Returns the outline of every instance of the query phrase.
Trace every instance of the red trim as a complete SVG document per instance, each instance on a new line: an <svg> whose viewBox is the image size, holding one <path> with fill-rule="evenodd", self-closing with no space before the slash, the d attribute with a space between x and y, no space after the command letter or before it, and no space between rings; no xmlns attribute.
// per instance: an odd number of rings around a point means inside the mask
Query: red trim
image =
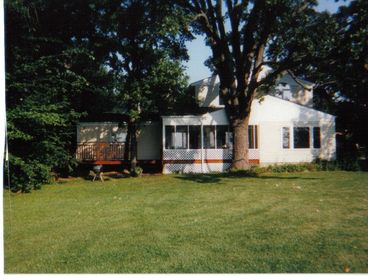
<svg viewBox="0 0 368 276"><path fill-rule="evenodd" d="M84 160L80 163L83 163L97 165L118 165L129 164L129 162L130 161L126 162L123 160ZM139 160L137 161L138 165L154 165L161 164L161 160Z"/></svg>
<svg viewBox="0 0 368 276"><path fill-rule="evenodd" d="M96 160L88 161L85 160L81 162L83 163L97 165L119 165L124 164L124 161L122 160Z"/></svg>
<svg viewBox="0 0 368 276"><path fill-rule="evenodd" d="M202 161L197 159L195 160L163 160L163 164L201 164L202 162ZM232 163L232 160L230 159L214 159L210 160L207 159L203 160L204 163ZM251 164L258 164L260 163L258 159L250 159L249 162Z"/></svg>

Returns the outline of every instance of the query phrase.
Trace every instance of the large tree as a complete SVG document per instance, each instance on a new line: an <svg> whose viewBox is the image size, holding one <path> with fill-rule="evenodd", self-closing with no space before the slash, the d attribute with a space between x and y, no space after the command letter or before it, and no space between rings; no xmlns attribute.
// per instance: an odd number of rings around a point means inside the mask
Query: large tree
<svg viewBox="0 0 368 276"><path fill-rule="evenodd" d="M367 69L368 59L368 2L364 0L355 0L340 8L336 13L332 14L326 12L319 15L319 22L325 27L316 34L310 36L323 37L318 43L312 57L309 61L308 66L300 66L295 71L316 83L314 93L316 107L336 115L336 124L338 135L338 159L353 159L357 157L359 148L366 149L365 155L368 156L368 132L366 127L368 120L368 96L367 92L368 82L368 73Z"/></svg>
<svg viewBox="0 0 368 276"><path fill-rule="evenodd" d="M96 49L90 47L87 39L94 30L91 20L94 16L94 10L87 5L83 5L79 2L66 3L58 1L45 1L41 0L33 2L23 1L5 1L6 59L6 95L9 147L11 165L10 169L12 190L28 191L33 188L39 188L41 184L48 181L51 171L68 174L75 163L74 157L76 136L75 125L78 119L84 114L92 112L101 112L104 106L100 103L108 103L109 95L111 90L108 86L111 82L111 75L99 65L102 57L94 53ZM83 24L78 21L82 16L85 20Z"/></svg>
<svg viewBox="0 0 368 276"><path fill-rule="evenodd" d="M234 147L232 167L236 169L248 169L248 125L252 102L256 95L257 90L271 83L282 73L293 68L306 60L313 45L308 38L309 32L318 30L314 17L316 13L312 7L316 4L316 0L259 0L255 1L221 0L214 1L210 0L178 0L179 4L192 14L194 19L194 29L198 32L204 34L208 45L212 51L212 56L209 62L220 80L220 92L225 100L225 106L234 134ZM266 65L273 69L268 75L262 78L262 70Z"/></svg>
<svg viewBox="0 0 368 276"><path fill-rule="evenodd" d="M101 1L95 6L100 14L99 27L99 34L103 36L109 54L106 60L106 65L114 74L117 80L116 93L120 99L120 112L125 112L129 117L125 158L130 161L132 171L135 167L137 162L137 134L139 130L139 123L153 114L162 113L173 107L183 93L187 82L183 67L180 62L187 57L184 43L191 35L184 29L186 18L182 10L178 8L169 1L151 1L137 0L125 1Z"/></svg>

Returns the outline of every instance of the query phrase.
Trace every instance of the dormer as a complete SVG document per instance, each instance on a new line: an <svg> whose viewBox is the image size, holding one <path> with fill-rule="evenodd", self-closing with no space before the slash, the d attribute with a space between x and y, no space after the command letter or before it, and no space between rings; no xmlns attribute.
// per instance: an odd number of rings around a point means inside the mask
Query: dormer
<svg viewBox="0 0 368 276"><path fill-rule="evenodd" d="M276 81L276 85L270 90L270 95L272 95L291 102L305 106L313 107L313 88L314 84L310 82L294 77L289 74L287 74Z"/></svg>
<svg viewBox="0 0 368 276"><path fill-rule="evenodd" d="M271 89L269 94L291 102L310 107L313 107L313 88L314 84L310 82L294 77L289 74L286 74L276 81L276 85ZM219 93L219 84L220 84L218 76L212 76L190 84L194 87L195 92L195 96L196 102L199 107L204 107L219 108L224 107L223 101Z"/></svg>
<svg viewBox="0 0 368 276"><path fill-rule="evenodd" d="M203 79L199 81L192 83L191 86L193 86L195 90L195 95L196 103L197 103L199 107L212 107L216 108L220 107L224 107L224 102L223 104L222 100L219 95L219 78L216 74L216 76L212 76L208 78Z"/></svg>

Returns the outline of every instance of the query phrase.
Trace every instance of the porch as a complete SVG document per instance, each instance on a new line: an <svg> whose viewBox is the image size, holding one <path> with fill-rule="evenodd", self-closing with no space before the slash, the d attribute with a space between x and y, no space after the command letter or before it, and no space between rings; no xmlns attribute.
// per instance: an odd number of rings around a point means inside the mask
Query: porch
<svg viewBox="0 0 368 276"><path fill-rule="evenodd" d="M91 163L108 164L122 164L124 157L124 151L125 143L121 143L95 142L87 142L85 143L78 143L76 153L76 159L81 162Z"/></svg>
<svg viewBox="0 0 368 276"><path fill-rule="evenodd" d="M233 136L225 112L222 110L217 111L196 116L195 115L177 116L163 116L162 136L163 146L163 152L162 157L164 173L182 172L185 173L203 173L224 171L230 168L232 162L233 152ZM258 125L249 125L248 133L249 139L249 147L248 156L250 164L259 164L260 156L258 146Z"/></svg>

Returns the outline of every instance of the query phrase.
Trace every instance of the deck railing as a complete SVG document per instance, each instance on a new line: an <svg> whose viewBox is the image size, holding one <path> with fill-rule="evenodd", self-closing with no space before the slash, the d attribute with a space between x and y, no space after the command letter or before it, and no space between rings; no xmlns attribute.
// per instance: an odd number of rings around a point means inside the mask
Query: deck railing
<svg viewBox="0 0 368 276"><path fill-rule="evenodd" d="M99 160L97 161L118 160L124 160L124 143L79 143L77 146L76 158L80 161L94 161Z"/></svg>

